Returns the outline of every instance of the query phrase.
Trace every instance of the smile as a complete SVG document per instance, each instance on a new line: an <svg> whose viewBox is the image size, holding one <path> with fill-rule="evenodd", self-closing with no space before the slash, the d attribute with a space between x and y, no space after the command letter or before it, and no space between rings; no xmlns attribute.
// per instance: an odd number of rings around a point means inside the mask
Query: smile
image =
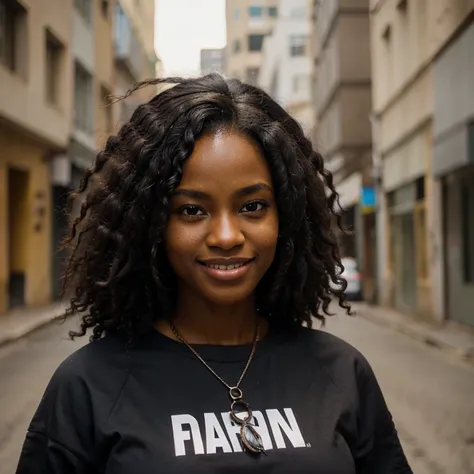
<svg viewBox="0 0 474 474"><path fill-rule="evenodd" d="M223 265L219 265L215 264L205 265L211 268L228 271L228 270L232 270L236 268L239 268L247 264L245 263L237 263L239 264Z"/></svg>
<svg viewBox="0 0 474 474"><path fill-rule="evenodd" d="M199 262L201 267L208 275L214 279L224 281L231 281L240 278L247 273L255 259L229 259L229 263L222 261L223 262L211 261L208 262L204 261Z"/></svg>

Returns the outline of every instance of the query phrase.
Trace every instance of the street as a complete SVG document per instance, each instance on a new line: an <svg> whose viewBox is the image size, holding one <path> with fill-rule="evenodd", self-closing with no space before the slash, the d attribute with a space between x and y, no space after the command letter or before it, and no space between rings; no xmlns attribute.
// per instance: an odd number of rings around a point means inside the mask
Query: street
<svg viewBox="0 0 474 474"><path fill-rule="evenodd" d="M379 380L397 425L402 442L415 474L474 474L474 370L470 367L448 359L440 352L360 317L354 318L335 316L328 324L327 329L354 345L369 359ZM49 379L57 365L70 353L86 341L71 342L65 339L67 330L75 325L70 322L64 325L52 325L44 328L27 337L0 350L0 404L2 408L0 418L0 474L10 474L14 472L27 426Z"/></svg>

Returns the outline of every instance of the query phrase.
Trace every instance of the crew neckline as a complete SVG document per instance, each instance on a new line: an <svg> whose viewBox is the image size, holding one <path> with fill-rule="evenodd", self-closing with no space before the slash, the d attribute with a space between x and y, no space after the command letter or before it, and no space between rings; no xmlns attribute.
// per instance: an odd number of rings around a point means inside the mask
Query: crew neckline
<svg viewBox="0 0 474 474"><path fill-rule="evenodd" d="M204 360L218 362L239 362L246 361L250 354L253 343L248 344L234 345L198 344L190 344ZM175 353L185 357L196 359L196 357L186 345L163 334L153 328L150 335L150 341L153 346L157 348ZM280 344L284 336L281 332L277 331L270 326L265 336L258 342L254 358L255 359L263 355L270 349Z"/></svg>

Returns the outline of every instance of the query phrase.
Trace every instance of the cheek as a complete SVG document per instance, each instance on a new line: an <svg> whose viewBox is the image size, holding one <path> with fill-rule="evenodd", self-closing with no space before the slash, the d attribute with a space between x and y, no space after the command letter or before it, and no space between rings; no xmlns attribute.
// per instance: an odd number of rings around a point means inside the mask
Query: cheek
<svg viewBox="0 0 474 474"><path fill-rule="evenodd" d="M259 246L261 247L261 251L265 251L269 257L274 255L278 242L279 227L278 222L278 218L275 216L274 218L270 219L265 227L261 228L258 234L259 242Z"/></svg>
<svg viewBox="0 0 474 474"><path fill-rule="evenodd" d="M198 244L201 239L201 233L199 230L198 226L185 226L181 223L173 219L171 219L168 224L167 228L165 230L164 235L166 250L170 261L180 260L180 257L185 255L194 254Z"/></svg>

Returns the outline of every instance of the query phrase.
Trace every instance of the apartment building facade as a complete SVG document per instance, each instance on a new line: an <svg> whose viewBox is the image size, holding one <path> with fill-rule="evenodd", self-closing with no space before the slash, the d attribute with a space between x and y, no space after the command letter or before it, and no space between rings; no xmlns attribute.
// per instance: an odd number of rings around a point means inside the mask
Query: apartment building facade
<svg viewBox="0 0 474 474"><path fill-rule="evenodd" d="M272 32L278 13L278 0L226 0L226 19L227 33L225 71L227 76L236 78L252 84L257 83L262 60L262 53L265 36Z"/></svg>
<svg viewBox="0 0 474 474"><path fill-rule="evenodd" d="M371 0L371 44L373 67L373 102L377 152L381 161L381 187L379 213L381 225L378 233L381 299L384 303L440 321L446 317L474 326L474 256L473 137L472 125L474 109L471 90L474 76L471 56L474 43L473 15L474 1L463 2L415 0Z"/></svg>
<svg viewBox="0 0 474 474"><path fill-rule="evenodd" d="M207 48L201 50L200 55L200 69L201 75L205 75L213 72L217 72L223 74L225 73L225 48Z"/></svg>
<svg viewBox="0 0 474 474"><path fill-rule="evenodd" d="M71 43L73 24L73 0L45 0L40 4L35 0L0 0L0 143L0 314L11 308L22 305L42 305L51 299L52 213L52 195L50 183L50 166L55 157L67 153L72 126L73 88L72 47Z"/></svg>
<svg viewBox="0 0 474 474"><path fill-rule="evenodd" d="M311 0L280 0L277 5L279 13L277 17L271 34L267 35L264 40L263 56L258 78L258 85L268 92L275 99L301 124L307 135L311 137L314 124L314 112L312 100L311 87L312 59L309 47L309 43L311 27Z"/></svg>
<svg viewBox="0 0 474 474"><path fill-rule="evenodd" d="M364 295L367 300L375 299L376 281L376 260L375 243L376 227L373 177L372 172L372 136L370 116L372 107L371 98L371 68L369 14L369 0L332 0L312 2L313 33L311 46L314 56L313 89L317 126L314 136L316 146L323 156L327 167L334 175L337 190L340 195L340 203L344 211L343 217L346 233L339 236L343 256L356 258L364 276Z"/></svg>

